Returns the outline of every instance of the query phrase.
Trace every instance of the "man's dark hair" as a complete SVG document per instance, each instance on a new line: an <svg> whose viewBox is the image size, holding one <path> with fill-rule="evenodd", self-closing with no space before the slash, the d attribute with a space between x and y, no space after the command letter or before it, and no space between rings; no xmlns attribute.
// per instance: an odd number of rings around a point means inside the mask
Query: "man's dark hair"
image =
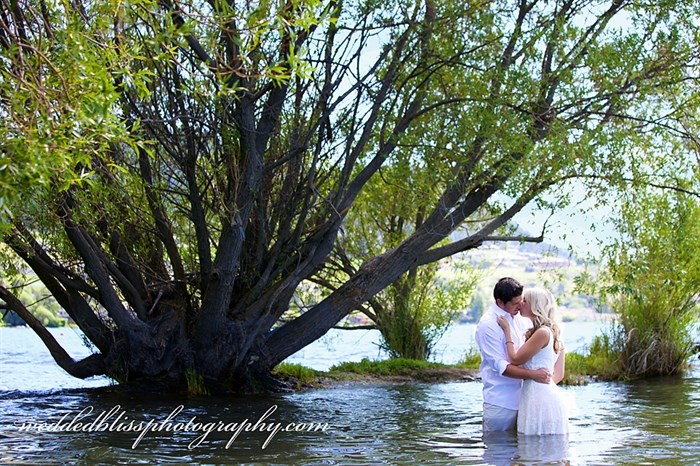
<svg viewBox="0 0 700 466"><path fill-rule="evenodd" d="M515 279L508 277L504 277L499 280L495 286L493 294L495 299L500 300L505 304L515 297L522 295L523 291L523 286Z"/></svg>

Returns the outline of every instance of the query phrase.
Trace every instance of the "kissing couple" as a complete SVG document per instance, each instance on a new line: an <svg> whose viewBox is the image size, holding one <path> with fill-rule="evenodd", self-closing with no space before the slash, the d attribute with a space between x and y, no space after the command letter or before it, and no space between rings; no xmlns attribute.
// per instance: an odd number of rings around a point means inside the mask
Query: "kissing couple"
<svg viewBox="0 0 700 466"><path fill-rule="evenodd" d="M494 288L494 303L481 317L476 330L476 341L481 354L480 374L483 384L483 432L504 431L516 429L519 434L533 435L568 434L567 402L561 390L557 385L564 377L565 365L565 353L558 326L555 321L556 302L551 292L542 288L524 288L517 280L507 277L499 280Z"/></svg>

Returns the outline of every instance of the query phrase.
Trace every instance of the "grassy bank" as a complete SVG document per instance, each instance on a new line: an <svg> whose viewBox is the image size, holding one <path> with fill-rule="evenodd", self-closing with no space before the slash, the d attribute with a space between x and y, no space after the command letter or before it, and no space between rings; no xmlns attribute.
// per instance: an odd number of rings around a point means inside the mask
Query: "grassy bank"
<svg viewBox="0 0 700 466"><path fill-rule="evenodd" d="M375 361L364 359L359 362L344 362L333 366L327 371L318 371L299 364L283 363L274 368L273 375L296 389L331 386L340 383L348 382L367 383L433 383L455 381L478 381L480 359L478 351L471 351L458 364L446 364L399 358ZM584 385L591 377L588 373L588 361L586 357L575 353L567 354L567 373L562 385Z"/></svg>
<svg viewBox="0 0 700 466"><path fill-rule="evenodd" d="M273 375L297 389L330 386L345 382L368 383L431 383L453 381L464 381L475 380L478 376L478 369L470 368L458 365L451 365L408 359L399 358L376 361L365 359L359 362L346 362L335 365L327 371L318 371L299 364L283 363L277 366L273 371Z"/></svg>

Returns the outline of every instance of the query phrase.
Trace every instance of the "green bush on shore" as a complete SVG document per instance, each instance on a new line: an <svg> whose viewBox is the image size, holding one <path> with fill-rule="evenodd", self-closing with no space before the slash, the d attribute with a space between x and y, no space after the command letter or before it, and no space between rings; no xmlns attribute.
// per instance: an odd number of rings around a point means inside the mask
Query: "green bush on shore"
<svg viewBox="0 0 700 466"><path fill-rule="evenodd" d="M602 363L590 355L584 355L577 353L566 353L566 365L565 376L561 383L564 385L578 385L585 384L590 376L599 373L599 365ZM458 368L473 369L478 369L481 363L481 357L479 351L475 348L470 348L456 365Z"/></svg>
<svg viewBox="0 0 700 466"><path fill-rule="evenodd" d="M697 298L700 287L700 207L696 197L682 190L662 191L642 185L632 195L621 200L621 208L612 223L618 231L617 238L603 249L600 276L583 275L579 279L579 289L597 297L600 306L614 309L617 315L612 328L603 335L596 338L590 348L589 370L602 379L628 380L637 378L679 374L685 370L693 350L693 336L691 330L700 317L700 303Z"/></svg>
<svg viewBox="0 0 700 466"><path fill-rule="evenodd" d="M479 350L474 347L470 347L466 352L462 359L457 363L457 367L468 369L479 369L481 362L481 356Z"/></svg>
<svg viewBox="0 0 700 466"><path fill-rule="evenodd" d="M285 363L283 362L276 366L272 371L272 375L283 380L292 380L299 384L306 384L311 385L316 383L322 372L312 369L297 363Z"/></svg>

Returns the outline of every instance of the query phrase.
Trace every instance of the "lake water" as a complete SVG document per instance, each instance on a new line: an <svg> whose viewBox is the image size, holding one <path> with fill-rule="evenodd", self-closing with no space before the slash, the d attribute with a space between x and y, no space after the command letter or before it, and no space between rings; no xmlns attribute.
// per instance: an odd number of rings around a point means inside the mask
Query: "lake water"
<svg viewBox="0 0 700 466"><path fill-rule="evenodd" d="M393 385L348 384L328 389L273 395L238 397L168 397L126 392L111 387L108 379L78 381L57 368L37 338L27 328L0 328L0 464L306 464L310 465L353 464L518 464L654 464L673 465L700 464L700 446L697 439L700 422L700 367L696 364L685 376L624 383L594 383L584 386L563 388L577 405L569 436L524 437L511 434L483 438L481 430L481 384L477 382ZM362 331L334 332L289 359L322 370L340 361L379 357L376 334ZM454 326L436 346L437 360L456 362L473 343L473 325ZM565 324L565 344L570 351L586 346L602 322L574 322ZM53 334L77 357L88 353L77 333L70 329L53 329Z"/></svg>

